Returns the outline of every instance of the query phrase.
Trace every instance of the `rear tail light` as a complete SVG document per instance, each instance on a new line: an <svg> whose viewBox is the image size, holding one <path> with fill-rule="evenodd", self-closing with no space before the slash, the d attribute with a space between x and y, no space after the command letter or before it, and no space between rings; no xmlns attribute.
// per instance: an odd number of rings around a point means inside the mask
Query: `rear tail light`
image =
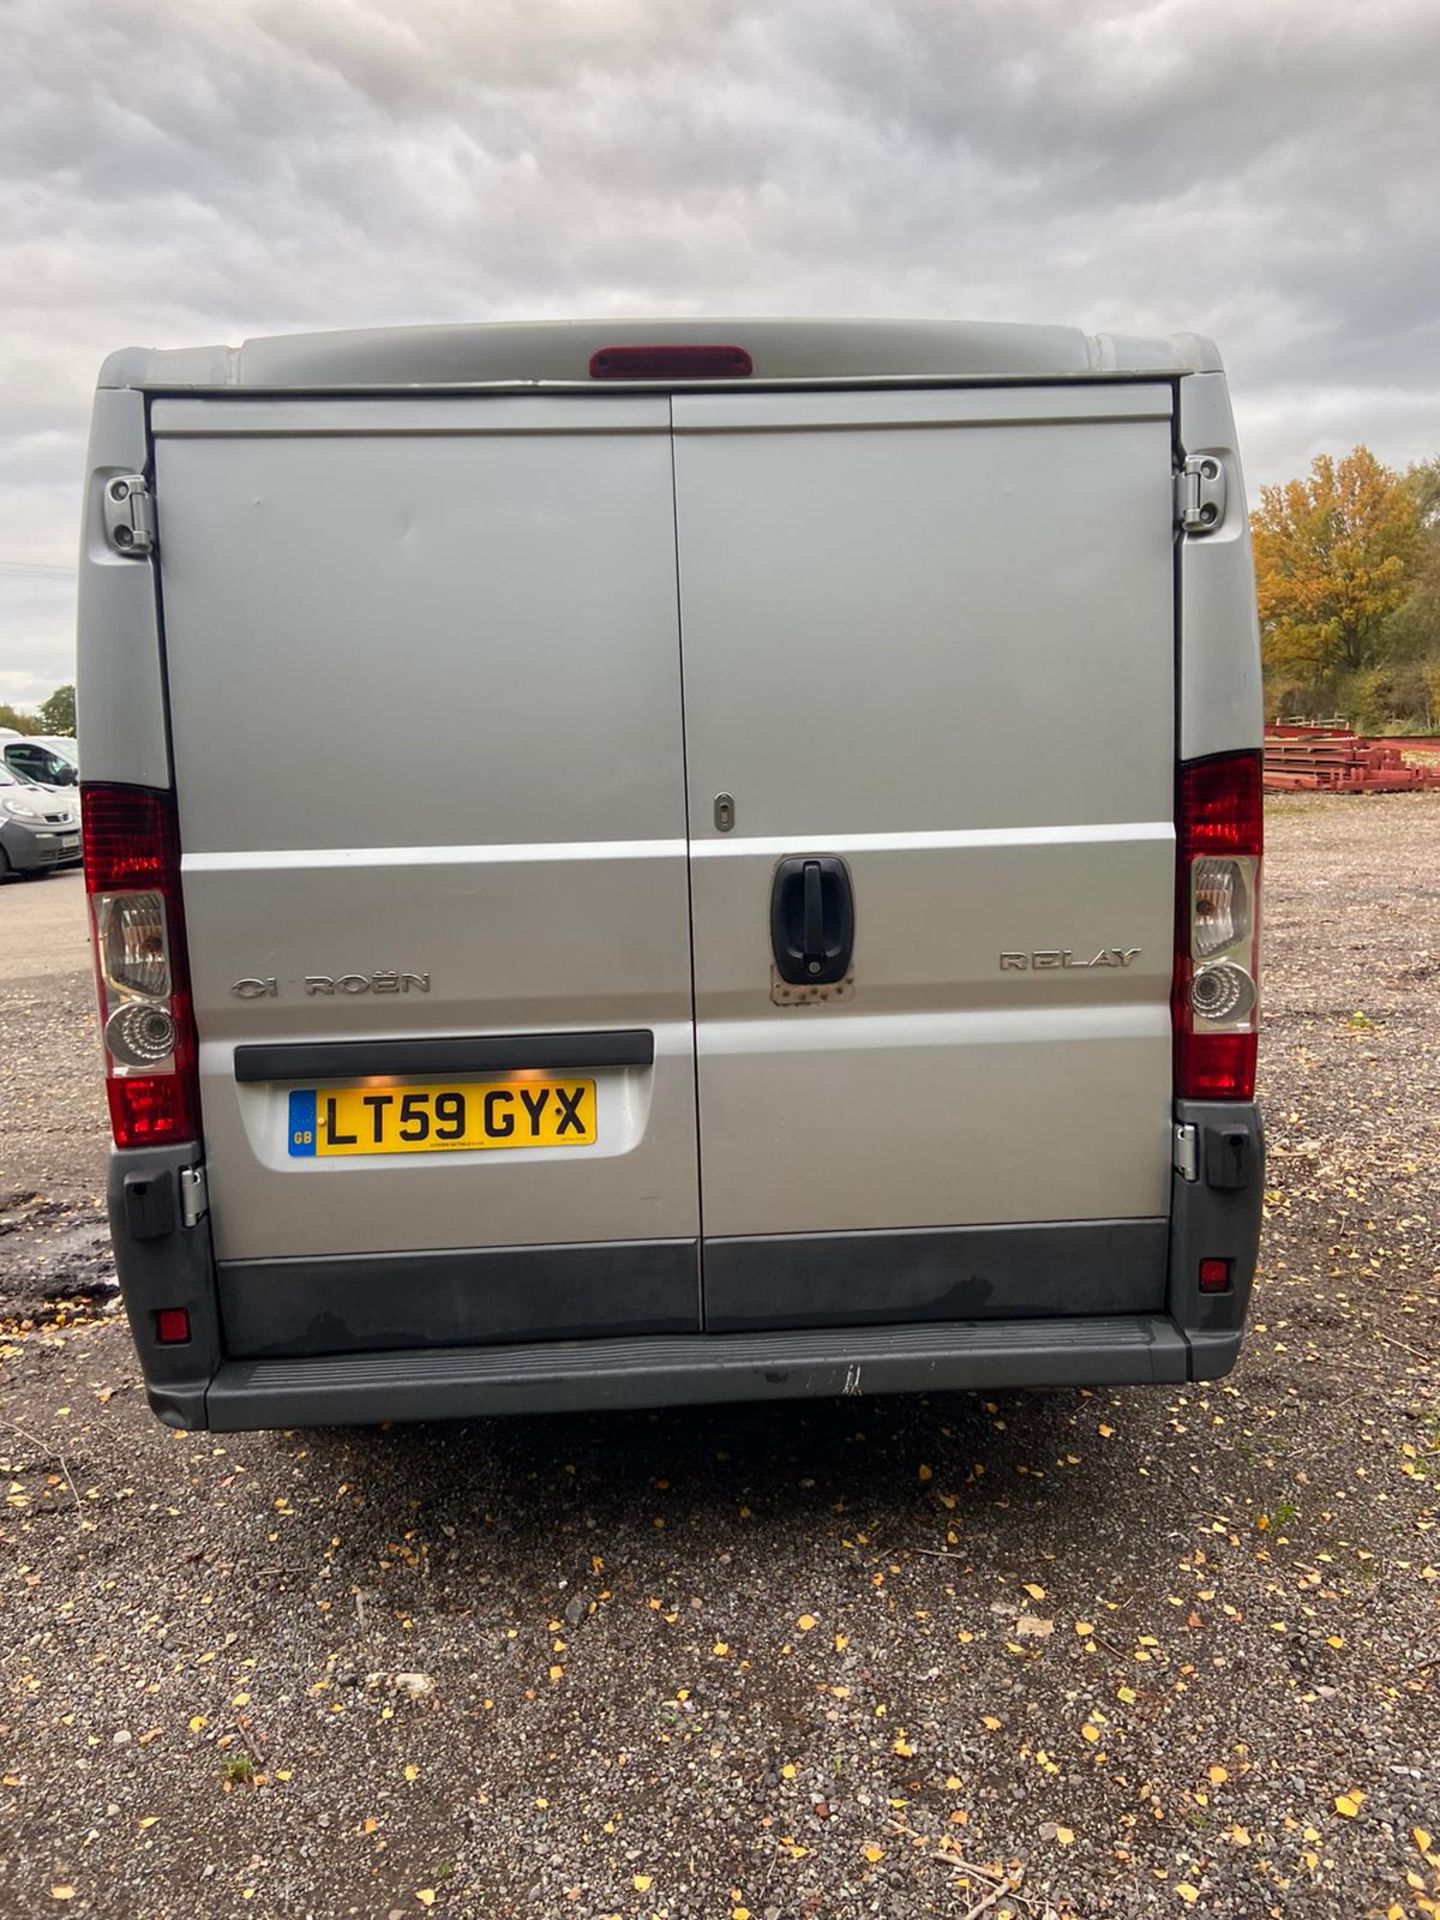
<svg viewBox="0 0 1440 1920"><path fill-rule="evenodd" d="M187 1142L198 1135L197 1060L180 899L178 834L172 795L146 789L86 784L81 788L86 887L89 900L113 1136L118 1148Z"/></svg>
<svg viewBox="0 0 1440 1920"><path fill-rule="evenodd" d="M1172 1018L1175 1040L1175 1080L1177 1097L1208 1100L1253 1099L1258 1038L1258 949L1263 820L1260 753L1247 752L1192 762L1180 768L1177 815L1177 913Z"/></svg>

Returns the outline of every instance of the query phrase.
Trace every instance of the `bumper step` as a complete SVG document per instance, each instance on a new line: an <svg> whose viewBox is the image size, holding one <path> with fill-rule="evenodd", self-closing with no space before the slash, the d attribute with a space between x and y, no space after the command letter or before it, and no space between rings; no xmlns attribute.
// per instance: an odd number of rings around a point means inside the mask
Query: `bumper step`
<svg viewBox="0 0 1440 1920"><path fill-rule="evenodd" d="M220 1431L721 1402L920 1391L1179 1383L1190 1377L1190 1343L1164 1315L1138 1315L705 1335L664 1335L522 1345L351 1353L342 1356L231 1361L220 1366L205 1395L208 1426Z"/></svg>

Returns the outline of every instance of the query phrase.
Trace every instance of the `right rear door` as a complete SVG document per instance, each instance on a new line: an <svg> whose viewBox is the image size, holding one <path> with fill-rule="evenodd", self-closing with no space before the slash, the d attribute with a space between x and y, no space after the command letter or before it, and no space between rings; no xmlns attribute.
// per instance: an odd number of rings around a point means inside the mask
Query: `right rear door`
<svg viewBox="0 0 1440 1920"><path fill-rule="evenodd" d="M1170 1170L1174 680L1171 389L1119 384L1042 389L676 396L673 407L692 877L706 1323L713 1329L788 1323L1160 1307ZM786 996L773 969L768 904L777 863L811 855L845 862L856 916L853 973L837 994ZM1059 1229L1018 1242L1005 1228ZM1066 1291L1070 1262L1092 1274Z"/></svg>

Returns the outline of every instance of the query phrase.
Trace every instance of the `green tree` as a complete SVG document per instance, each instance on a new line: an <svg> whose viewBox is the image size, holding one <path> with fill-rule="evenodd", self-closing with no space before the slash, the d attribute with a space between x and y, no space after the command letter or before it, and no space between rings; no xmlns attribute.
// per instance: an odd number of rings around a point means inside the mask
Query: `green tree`
<svg viewBox="0 0 1440 1920"><path fill-rule="evenodd" d="M0 728L10 729L23 734L29 734L36 725L36 716L19 711L9 704L0 704Z"/></svg>
<svg viewBox="0 0 1440 1920"><path fill-rule="evenodd" d="M39 724L37 731L50 736L74 737L76 729L76 695L74 685L67 684L56 689L42 704L39 710Z"/></svg>
<svg viewBox="0 0 1440 1920"><path fill-rule="evenodd" d="M1338 462L1326 454L1315 458L1308 479L1264 488L1252 522L1260 619L1266 669L1280 683L1307 685L1318 693L1382 662L1394 635L1389 622L1407 600L1423 528L1418 486L1387 468L1360 445Z"/></svg>

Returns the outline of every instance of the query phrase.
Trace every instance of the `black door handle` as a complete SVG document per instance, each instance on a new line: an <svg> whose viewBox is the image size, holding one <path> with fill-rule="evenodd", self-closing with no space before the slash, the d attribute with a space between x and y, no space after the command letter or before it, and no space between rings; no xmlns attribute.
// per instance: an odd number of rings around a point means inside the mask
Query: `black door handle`
<svg viewBox="0 0 1440 1920"><path fill-rule="evenodd" d="M841 981L849 970L854 938L853 888L845 862L837 858L792 858L781 861L775 869L771 899L771 931L775 966L782 979L789 984L824 985Z"/></svg>

